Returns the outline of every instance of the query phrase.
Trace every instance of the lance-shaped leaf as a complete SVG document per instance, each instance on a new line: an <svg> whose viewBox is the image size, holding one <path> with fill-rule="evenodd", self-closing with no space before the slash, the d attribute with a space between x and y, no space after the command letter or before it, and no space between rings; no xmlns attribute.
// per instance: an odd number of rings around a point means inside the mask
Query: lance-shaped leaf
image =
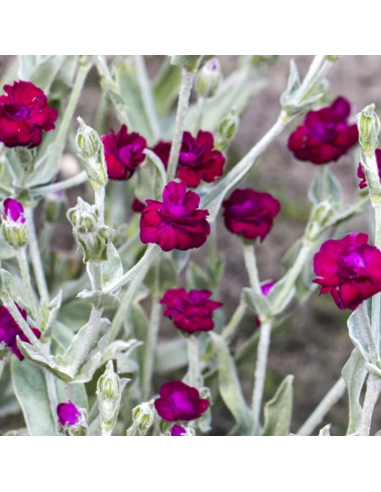
<svg viewBox="0 0 381 492"><path fill-rule="evenodd" d="M154 83L153 89L156 106L158 114L161 117L166 116L170 110L179 93L181 85L181 68L177 66L172 65L169 58L166 58Z"/></svg>
<svg viewBox="0 0 381 492"><path fill-rule="evenodd" d="M221 336L211 332L210 336L217 351L217 357L219 380L219 390L222 398L228 408L234 417L241 430L243 431L248 428L250 420L249 411L243 395L236 368L234 361L224 340Z"/></svg>
<svg viewBox="0 0 381 492"><path fill-rule="evenodd" d="M136 339L131 339L133 340L125 341L119 340L112 343L106 349L103 354L102 363L103 364L111 360L115 360L117 364L117 371L119 375L133 374L137 372L138 368L136 362L132 359L132 355L136 350L138 348L144 344Z"/></svg>
<svg viewBox="0 0 381 492"><path fill-rule="evenodd" d="M88 412L89 407L88 398L85 385L83 384L72 384L72 395L71 400L77 407L85 410ZM56 379L56 383L57 395L58 403L66 403L68 400L67 390L67 386L62 380Z"/></svg>
<svg viewBox="0 0 381 492"><path fill-rule="evenodd" d="M353 343L360 353L366 362L376 364L379 358L379 350L372 331L369 314L370 301L366 301L354 312L352 314L348 320L349 335Z"/></svg>
<svg viewBox="0 0 381 492"><path fill-rule="evenodd" d="M42 61L36 64L32 70L28 79L34 84L45 92L45 94L49 94L50 89L54 81L62 67L66 59L67 55L47 55Z"/></svg>
<svg viewBox="0 0 381 492"><path fill-rule="evenodd" d="M289 281L286 275L282 280L277 283L271 290L268 296L268 300L271 305L271 311L273 316L277 316L285 311L295 297L296 291L295 285L290 286L286 288L285 287Z"/></svg>
<svg viewBox="0 0 381 492"><path fill-rule="evenodd" d="M273 400L270 401L265 407L265 421L264 428L262 432L262 436L288 436L290 433L290 429L293 405L293 386L294 376L288 376L283 382L277 392Z"/></svg>
<svg viewBox="0 0 381 492"><path fill-rule="evenodd" d="M318 171L312 183L308 196L311 202L315 205L317 205L322 202L327 201L339 204L342 200L342 195L343 191L340 183L336 177L332 172L329 167L325 166L321 166Z"/></svg>
<svg viewBox="0 0 381 492"><path fill-rule="evenodd" d="M140 167L138 175L138 183L134 190L135 196L144 203L147 199L158 200L162 200L163 190L167 183L166 171L164 165L159 157L153 152L147 149L145 152L147 158L144 164Z"/></svg>
<svg viewBox="0 0 381 492"><path fill-rule="evenodd" d="M322 429L319 434L319 437L331 437L330 431L331 427L331 425L328 425Z"/></svg>
<svg viewBox="0 0 381 492"><path fill-rule="evenodd" d="M252 289L248 288L244 288L242 292L242 299L250 310L262 318L269 318L271 315L271 305L268 298L264 296L256 294Z"/></svg>
<svg viewBox="0 0 381 492"><path fill-rule="evenodd" d="M56 436L56 418L52 413L44 372L41 368L27 360L21 362L14 357L11 364L12 370L12 379L14 391L22 409L24 417L30 436Z"/></svg>
<svg viewBox="0 0 381 492"><path fill-rule="evenodd" d="M352 353L352 354L349 360L343 369L342 374L348 390L349 402L349 425L347 435L358 435L362 416L362 407L360 403L360 399L367 375L366 362L361 353L356 348Z"/></svg>
<svg viewBox="0 0 381 492"><path fill-rule="evenodd" d="M44 338L48 338L51 334L62 303L62 291L60 291L48 304L45 299L42 299L40 303L40 314L41 326L43 333Z"/></svg>

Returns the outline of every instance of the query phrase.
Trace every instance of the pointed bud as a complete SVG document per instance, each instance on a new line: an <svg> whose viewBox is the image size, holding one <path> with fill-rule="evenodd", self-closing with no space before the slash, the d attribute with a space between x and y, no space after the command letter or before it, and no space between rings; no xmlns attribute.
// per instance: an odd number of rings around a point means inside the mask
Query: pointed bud
<svg viewBox="0 0 381 492"><path fill-rule="evenodd" d="M13 199L9 198L3 201L3 217L2 228L4 236L10 246L17 249L23 247L27 244L28 240L26 221L24 214L24 209L21 203Z"/></svg>
<svg viewBox="0 0 381 492"><path fill-rule="evenodd" d="M360 139L360 144L365 155L368 156L372 156L379 145L380 121L375 111L375 105L371 104L364 109L358 116L358 124Z"/></svg>
<svg viewBox="0 0 381 492"><path fill-rule="evenodd" d="M77 437L82 436L86 436L88 428L86 421L86 411L77 407L70 401L66 403L62 403L57 406L57 412L58 420L63 430L67 436Z"/></svg>
<svg viewBox="0 0 381 492"><path fill-rule="evenodd" d="M108 248L111 238L111 230L106 226L99 223L99 213L98 208L94 205L91 206L78 197L78 203L76 207L69 210L67 214L67 218L73 227L73 233L78 245L84 256L84 262L97 262L106 261L108 257Z"/></svg>
<svg viewBox="0 0 381 492"><path fill-rule="evenodd" d="M212 98L216 93L220 85L222 78L221 69L219 61L217 58L213 58L204 65L198 73L195 86L198 95L203 98Z"/></svg>
<svg viewBox="0 0 381 492"><path fill-rule="evenodd" d="M220 124L216 138L215 143L215 149L225 152L235 137L238 130L240 120L234 108L228 115L223 118Z"/></svg>
<svg viewBox="0 0 381 492"><path fill-rule="evenodd" d="M128 430L127 435L131 437L138 436L146 436L153 425L155 420L156 414L154 406L154 401L143 404L135 408L132 412L133 423L132 427Z"/></svg>
<svg viewBox="0 0 381 492"><path fill-rule="evenodd" d="M117 422L122 394L126 385L130 381L126 379L121 380L114 370L113 362L111 361L107 364L105 374L99 378L97 385L97 396L101 422L102 434L104 436L111 436L114 428Z"/></svg>
<svg viewBox="0 0 381 492"><path fill-rule="evenodd" d="M107 173L107 169L104 156L104 150L103 145L99 136L95 130L85 124L85 122L80 118L77 119L80 124L76 137L76 144L79 154L78 154L84 164L87 175L94 190L100 189L105 186L108 180Z"/></svg>

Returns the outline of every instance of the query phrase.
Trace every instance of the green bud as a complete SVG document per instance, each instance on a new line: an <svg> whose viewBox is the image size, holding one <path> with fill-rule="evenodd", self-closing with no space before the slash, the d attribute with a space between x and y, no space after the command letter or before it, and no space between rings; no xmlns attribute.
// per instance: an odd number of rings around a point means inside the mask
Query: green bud
<svg viewBox="0 0 381 492"><path fill-rule="evenodd" d="M97 396L101 422L102 434L104 436L110 436L117 422L122 394L126 385L130 381L126 379L121 380L114 370L114 366L112 360L107 364L105 373L99 379L97 385Z"/></svg>
<svg viewBox="0 0 381 492"><path fill-rule="evenodd" d="M69 210L67 214L67 218L73 227L73 233L79 248L84 256L84 262L97 262L106 261L108 257L108 249L111 238L111 232L108 227L100 223L99 218L99 213L98 208L94 205L91 206L78 197L78 203L76 207Z"/></svg>
<svg viewBox="0 0 381 492"><path fill-rule="evenodd" d="M86 125L82 118L77 118L80 125L76 137L76 144L79 154L78 154L84 164L85 170L89 178L91 184L94 190L100 189L105 186L108 180L107 173L107 169L104 156L104 149L100 138L96 131Z"/></svg>
<svg viewBox="0 0 381 492"><path fill-rule="evenodd" d="M168 55L171 56L171 64L173 65L180 66L186 69L191 72L197 71L202 64L215 57L215 55Z"/></svg>
<svg viewBox="0 0 381 492"><path fill-rule="evenodd" d="M318 239L324 231L326 227L334 212L332 206L328 201L324 201L313 208L310 216L309 222L307 226L304 238L304 244L314 244Z"/></svg>
<svg viewBox="0 0 381 492"><path fill-rule="evenodd" d="M379 143L378 139L380 131L380 121L375 111L375 104L371 104L364 109L358 116L358 124L360 143L363 151L366 156L372 156L378 147Z"/></svg>
<svg viewBox="0 0 381 492"><path fill-rule="evenodd" d="M62 221L65 216L66 207L67 205L67 201L66 196L64 192L53 192L55 193L50 193L45 196L45 202L44 204L46 221L49 223L54 224Z"/></svg>
<svg viewBox="0 0 381 492"><path fill-rule="evenodd" d="M327 55L327 60L331 62L334 62L342 58L345 55Z"/></svg>
<svg viewBox="0 0 381 492"><path fill-rule="evenodd" d="M250 64L255 66L266 63L272 63L276 62L279 57L279 55L242 55L242 62L245 64L249 63Z"/></svg>
<svg viewBox="0 0 381 492"><path fill-rule="evenodd" d="M31 150L27 148L23 147L16 147L15 149L15 153L17 157L18 161L23 169L27 172L32 172L34 168L34 161L36 154L36 150L34 149Z"/></svg>
<svg viewBox="0 0 381 492"><path fill-rule="evenodd" d="M228 115L223 118L220 124L216 138L215 143L215 148L221 151L226 151L226 150L235 137L238 130L240 119L234 108Z"/></svg>
<svg viewBox="0 0 381 492"><path fill-rule="evenodd" d="M217 58L213 58L204 65L198 73L195 86L198 95L203 98L212 98L216 93L220 85L222 78L221 69L220 64Z"/></svg>
<svg viewBox="0 0 381 492"><path fill-rule="evenodd" d="M153 399L150 403L143 403L143 404L135 408L132 412L133 423L132 427L128 430L127 435L131 437L136 436L146 436L153 425L155 420L156 412L154 408L154 403Z"/></svg>

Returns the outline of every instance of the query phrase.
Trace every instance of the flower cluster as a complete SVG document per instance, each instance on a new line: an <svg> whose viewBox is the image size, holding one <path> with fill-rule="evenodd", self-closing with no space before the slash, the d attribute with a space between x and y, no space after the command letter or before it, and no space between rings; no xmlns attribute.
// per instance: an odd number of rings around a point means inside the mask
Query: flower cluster
<svg viewBox="0 0 381 492"><path fill-rule="evenodd" d="M205 290L201 291L191 290L188 294L185 289L174 289L166 292L160 303L166 306L164 316L171 318L178 329L189 334L193 334L199 332L208 332L214 330L213 312L222 307L222 303L211 300L212 292Z"/></svg>
<svg viewBox="0 0 381 492"><path fill-rule="evenodd" d="M368 235L352 233L341 240L329 240L325 242L314 258L314 271L318 278L314 282L322 287L321 294L331 294L340 310L348 309L353 311L363 302L381 291L381 253L376 247L368 245Z"/></svg>
<svg viewBox="0 0 381 492"><path fill-rule="evenodd" d="M332 105L317 111L311 111L307 114L303 125L298 127L294 133L290 136L288 144L289 149L293 152L296 158L302 161L308 161L316 165L321 165L336 161L348 152L351 148L357 144L359 136L357 125L352 125L348 124L348 120L351 110L351 106L345 98L341 97L334 101Z"/></svg>
<svg viewBox="0 0 381 492"><path fill-rule="evenodd" d="M7 84L4 88L6 95L0 96L0 142L3 142L5 146L11 148L20 146L21 147L35 148L42 142L42 133L56 129L54 124L58 117L58 112L50 107L46 96L43 91L30 82L20 81L15 83L11 86Z"/></svg>
<svg viewBox="0 0 381 492"><path fill-rule="evenodd" d="M0 306L0 343L3 343L10 348L13 353L20 361L24 360L24 357L20 351L17 344L17 336L22 342L31 343L28 339L24 334L19 326L12 316L8 309L4 306ZM26 322L27 319L27 312L16 305L20 313ZM37 329L31 328L31 329L35 336L39 339L41 336L41 332Z"/></svg>

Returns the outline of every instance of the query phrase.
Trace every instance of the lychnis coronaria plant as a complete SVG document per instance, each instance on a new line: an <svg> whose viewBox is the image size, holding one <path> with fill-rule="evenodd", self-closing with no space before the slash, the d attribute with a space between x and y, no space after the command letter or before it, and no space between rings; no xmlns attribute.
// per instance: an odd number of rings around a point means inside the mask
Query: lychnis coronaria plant
<svg viewBox="0 0 381 492"><path fill-rule="evenodd" d="M345 93L331 100L327 86L330 69L340 70L341 55L316 55L303 81L293 60L289 82L280 98L279 116L271 128L260 127L261 140L241 118L257 90L270 82L278 55L242 55L233 74L229 75L223 58L212 55L157 55L155 63L141 55L21 55L12 63L2 59L1 74L8 83L0 92L0 265L0 432L9 435L78 437L95 436L135 436L192 437L210 435L264 436L317 435L330 436L329 410L349 391L348 420L334 427L334 432L363 437L375 433L373 414L381 392L380 314L381 310L381 150L377 149L380 124L373 104L365 108L355 122L353 105ZM294 387L301 383L286 373L274 389L267 369L272 340L285 326L292 331L296 303L306 303L320 288L321 301L348 318L349 337L355 347L333 388L299 430L293 415ZM256 167L275 159L281 183L290 162L314 175L308 194L312 206L301 237L282 236L282 222L290 211L285 186L268 186L254 173ZM342 165L358 185L356 198L345 204L340 184L334 173ZM374 208L374 230L357 229L350 219ZM277 242L269 279L260 257ZM242 146L234 145L241 125L252 146L242 157ZM90 69L98 87L98 98L88 98L86 82ZM278 152L261 159L276 139ZM261 77L264 65L269 65L266 80Z"/></svg>

